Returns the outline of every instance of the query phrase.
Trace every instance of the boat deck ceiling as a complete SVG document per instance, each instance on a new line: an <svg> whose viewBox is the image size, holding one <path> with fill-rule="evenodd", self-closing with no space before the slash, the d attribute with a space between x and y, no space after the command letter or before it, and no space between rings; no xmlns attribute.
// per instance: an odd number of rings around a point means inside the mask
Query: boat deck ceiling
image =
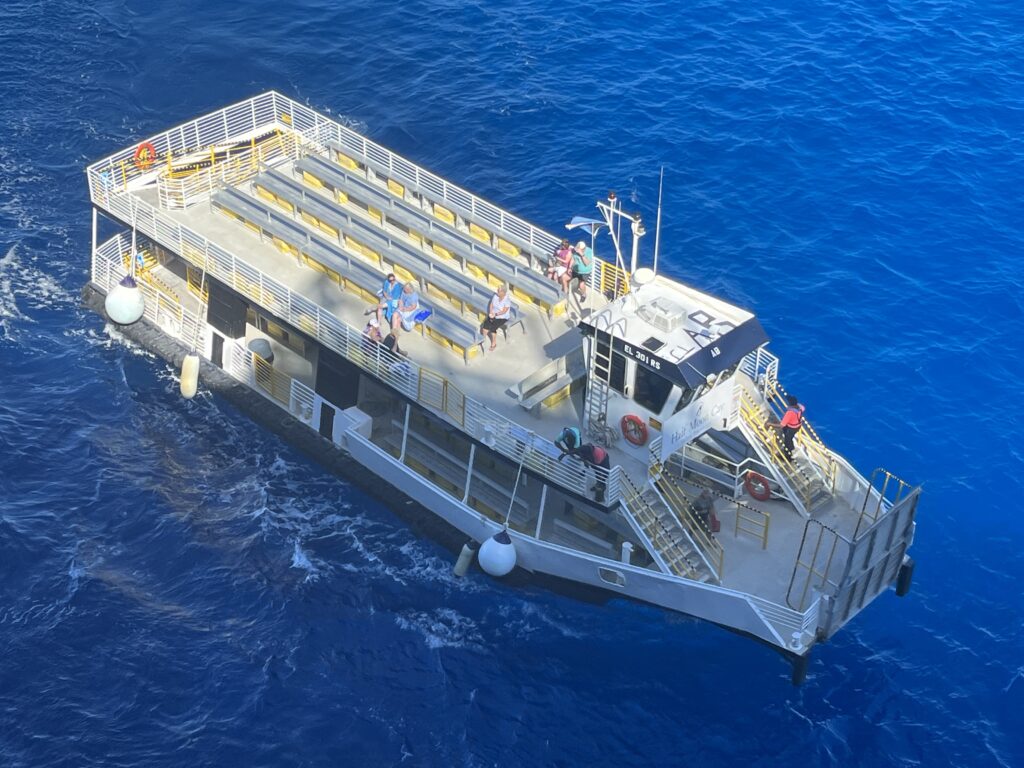
<svg viewBox="0 0 1024 768"><path fill-rule="evenodd" d="M539 307L514 298L524 322L507 329L507 338L499 331L496 350L473 356L466 362L462 356L416 332L401 333L400 348L415 362L448 378L462 392L526 428L552 440L564 426L581 424L582 404L578 395L534 415L518 404L517 384L554 360L560 359L584 343L576 324L594 315L608 303L604 296L591 289L582 305L575 294L568 299L568 311L551 316ZM201 235L358 330L364 326L372 306L366 299L341 287L321 273L302 264L247 227L215 210L211 203L202 203L184 210L162 210L163 214ZM624 452L612 449L612 460L638 479L644 476L647 468ZM157 207L156 190L152 186L134 193L151 205ZM234 188L267 208L273 205L253 195L251 182ZM290 175L290 163L276 170ZM312 234L324 234L302 222ZM310 187L306 193L320 194Z"/></svg>

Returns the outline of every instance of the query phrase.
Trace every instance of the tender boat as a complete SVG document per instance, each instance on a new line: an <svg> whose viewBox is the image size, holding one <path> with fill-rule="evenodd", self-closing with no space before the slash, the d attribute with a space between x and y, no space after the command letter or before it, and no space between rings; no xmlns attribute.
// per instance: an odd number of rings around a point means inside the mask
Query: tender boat
<svg viewBox="0 0 1024 768"><path fill-rule="evenodd" d="M865 476L828 447L781 383L779 361L767 348L768 336L752 313L637 263L646 225L613 195L598 201L592 218L575 218L568 233L580 274L568 291L548 272L563 238L530 224L278 92L268 92L142 140L89 166L87 174L93 210L92 270L85 298L129 335L182 367L182 392L190 397L198 379L232 396L274 428L328 458L342 453L468 537L485 570L499 577L515 567L580 583L703 619L759 639L788 655L799 683L812 647L832 635L891 585L904 595L914 567L909 557L920 490L881 468ZM412 290L416 302L399 325L397 345L381 343L372 328L389 273ZM480 331L499 287L507 287L508 318L492 339Z"/></svg>

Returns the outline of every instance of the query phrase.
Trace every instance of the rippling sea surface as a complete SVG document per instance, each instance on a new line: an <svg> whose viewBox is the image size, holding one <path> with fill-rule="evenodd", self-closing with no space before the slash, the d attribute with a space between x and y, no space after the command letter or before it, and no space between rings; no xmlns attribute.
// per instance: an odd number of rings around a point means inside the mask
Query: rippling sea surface
<svg viewBox="0 0 1024 768"><path fill-rule="evenodd" d="M1018 2L824 0L775 2L370 2L14 2L0 7L0 694L0 764L7 766L511 766L652 765L1019 766L1024 764L1024 636L1022 630L1024 239L1024 12ZM450 577L452 554L379 502L324 471L212 395L182 402L167 364L109 333L77 300L88 271L90 215L84 165L150 134L271 87L329 112L395 150L553 231L613 188L654 221L659 167L666 167L661 269L758 312L782 361L781 378L806 403L825 440L866 472L880 465L927 488L919 510L914 590L902 601L889 592L814 655L805 686L790 688L788 666L770 651L726 631L629 601L594 604L542 588Z"/></svg>

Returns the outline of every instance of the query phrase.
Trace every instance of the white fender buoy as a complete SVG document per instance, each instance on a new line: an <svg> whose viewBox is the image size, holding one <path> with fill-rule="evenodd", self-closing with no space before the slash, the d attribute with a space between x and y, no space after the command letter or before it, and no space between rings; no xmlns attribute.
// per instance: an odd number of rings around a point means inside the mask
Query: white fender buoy
<svg viewBox="0 0 1024 768"><path fill-rule="evenodd" d="M113 322L119 325L129 325L135 323L142 317L145 307L144 297L132 275L127 275L107 293L104 305L106 313Z"/></svg>
<svg viewBox="0 0 1024 768"><path fill-rule="evenodd" d="M454 567L453 572L456 577L463 577L468 570L480 546L476 541L471 540L463 546L461 551Z"/></svg>
<svg viewBox="0 0 1024 768"><path fill-rule="evenodd" d="M182 364L180 378L180 391L182 396L186 399L190 399L194 397L197 391L200 362L199 356L195 352L191 352L184 357Z"/></svg>
<svg viewBox="0 0 1024 768"><path fill-rule="evenodd" d="M515 548L507 531L503 530L486 540L480 548L478 556L479 563L485 572L494 577L503 577L512 571L516 564L517 556Z"/></svg>

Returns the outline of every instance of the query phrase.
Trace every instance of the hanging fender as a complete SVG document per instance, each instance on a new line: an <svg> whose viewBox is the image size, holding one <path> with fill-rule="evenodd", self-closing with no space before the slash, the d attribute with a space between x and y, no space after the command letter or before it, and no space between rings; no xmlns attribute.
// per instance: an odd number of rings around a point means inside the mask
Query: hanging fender
<svg viewBox="0 0 1024 768"><path fill-rule="evenodd" d="M631 414L624 415L620 422L620 427L623 435L627 441L636 446L642 446L646 444L648 437L648 431L646 423L638 416Z"/></svg>
<svg viewBox="0 0 1024 768"><path fill-rule="evenodd" d="M748 471L744 480L744 486L749 495L755 499L761 501L768 501L771 497L771 491L769 481L765 477L754 471Z"/></svg>

